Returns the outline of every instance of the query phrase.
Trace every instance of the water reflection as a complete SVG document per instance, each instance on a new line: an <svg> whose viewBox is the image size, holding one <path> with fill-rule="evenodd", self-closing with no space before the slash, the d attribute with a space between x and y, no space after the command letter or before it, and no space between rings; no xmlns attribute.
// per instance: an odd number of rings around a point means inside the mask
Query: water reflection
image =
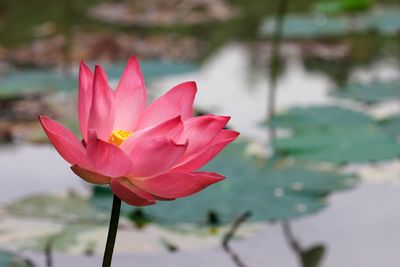
<svg viewBox="0 0 400 267"><path fill-rule="evenodd" d="M234 43L222 48L215 56L204 63L198 72L165 78L153 83L151 88L162 88L161 92L164 92L178 82L184 80L196 80L199 87L195 105L200 109L222 114L232 114L231 126L246 136L263 141L269 140L265 128L260 125L266 119L267 111L267 92L269 88L265 68L261 68L253 72L251 66L252 52L245 44ZM315 74L307 72L302 65L298 49L292 46L285 48L286 54L287 67L279 78L277 86L277 110L282 111L294 106L305 106L313 104L325 104L331 101L328 95L328 90L331 84L330 79L321 74Z"/></svg>

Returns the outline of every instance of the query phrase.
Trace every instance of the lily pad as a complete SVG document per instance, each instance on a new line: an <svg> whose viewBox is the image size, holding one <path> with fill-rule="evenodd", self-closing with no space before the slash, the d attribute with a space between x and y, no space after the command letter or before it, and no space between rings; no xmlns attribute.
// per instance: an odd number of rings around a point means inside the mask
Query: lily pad
<svg viewBox="0 0 400 267"><path fill-rule="evenodd" d="M400 133L400 116L395 116L393 117L392 117L379 121L379 124L382 130L391 135L397 137Z"/></svg>
<svg viewBox="0 0 400 267"><path fill-rule="evenodd" d="M5 267L35 267L35 265L30 261L15 254L8 252L0 251L0 266Z"/></svg>
<svg viewBox="0 0 400 267"><path fill-rule="evenodd" d="M374 81L370 83L365 84L361 83L352 83L347 85L334 95L344 98L351 99L358 101L364 102L368 104L373 104L378 102L396 99L400 98L400 81L396 80L397 81Z"/></svg>
<svg viewBox="0 0 400 267"><path fill-rule="evenodd" d="M348 33L349 29L349 23L347 18L343 17L330 17L318 15L306 15L292 14L286 16L284 21L283 28L283 34L282 34L285 38L296 39L322 38L342 36ZM262 33L267 36L272 36L275 28L275 20L272 18L265 21L261 29Z"/></svg>
<svg viewBox="0 0 400 267"><path fill-rule="evenodd" d="M342 164L352 162L363 162L385 160L394 158L400 156L400 146L393 138L377 127L371 126L370 127L336 128L329 129L325 131L309 131L298 133L291 137L278 139L274 141L273 146L279 153L292 156L297 159L302 160L329 162L338 164Z"/></svg>
<svg viewBox="0 0 400 267"><path fill-rule="evenodd" d="M96 209L85 199L79 196L71 194L65 197L50 195L35 195L24 198L5 206L4 209L7 214L18 217L41 218L41 219L45 218L59 221L67 223L100 223L109 221L107 216Z"/></svg>
<svg viewBox="0 0 400 267"><path fill-rule="evenodd" d="M0 97L9 97L15 95L41 91L72 91L77 89L77 83L76 72L74 75L70 75L52 70L23 70L21 71L9 71L2 75L0 82ZM170 62L146 61L141 64L143 73L147 80L151 80L160 76L190 72L195 70L197 66L188 62ZM125 66L124 62L117 64L109 64L104 66L110 79L118 79L122 72Z"/></svg>
<svg viewBox="0 0 400 267"><path fill-rule="evenodd" d="M304 14L290 14L286 16L283 26L283 35L285 38L296 39L324 38L335 38L342 37L350 33L363 33L375 31L383 35L390 36L399 34L400 30L400 9L395 7L387 7L380 9L372 9L356 16L354 15L327 16L320 13ZM274 18L267 18L261 27L261 34L269 38L274 32L276 22ZM339 4L328 7L332 9L350 8L350 6L346 7Z"/></svg>
<svg viewBox="0 0 400 267"><path fill-rule="evenodd" d="M268 124L276 127L289 128L298 131L303 130L309 130L311 127L313 131L320 129L324 129L334 127L364 127L373 124L373 120L365 114L363 113L347 109L331 106L313 106L315 107L299 108L293 108L286 113L280 114L273 118Z"/></svg>
<svg viewBox="0 0 400 267"><path fill-rule="evenodd" d="M219 172L227 177L224 181L220 182L193 196L169 202L159 202L155 205L143 208L143 212L154 221L163 224L193 223L202 226L210 226L211 222L209 220L211 214L217 217L217 221L222 224L231 222L238 216L247 211L252 211L253 216L249 219L255 221L276 220L292 218L316 212L325 206L324 198L332 191L345 189L351 187L355 182L354 177L312 170L297 166L284 167L279 164L266 164L265 159L256 159L246 155L247 142L240 142L231 145L209 164L203 170ZM111 204L111 192L108 199ZM98 198L95 193L92 198Z"/></svg>
<svg viewBox="0 0 400 267"><path fill-rule="evenodd" d="M384 160L394 158L400 155L400 146L393 137L385 132L378 123L364 113L336 107L319 107L295 108L284 114L278 115L269 123L274 126L288 128L293 130L293 135L290 137L275 139L272 144L278 154L292 157L296 158L294 159L342 164L352 162L363 162Z"/></svg>

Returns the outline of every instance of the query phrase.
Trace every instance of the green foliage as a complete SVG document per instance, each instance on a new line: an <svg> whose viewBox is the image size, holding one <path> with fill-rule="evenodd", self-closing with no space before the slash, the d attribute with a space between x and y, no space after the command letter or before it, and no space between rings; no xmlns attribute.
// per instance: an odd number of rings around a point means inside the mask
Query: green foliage
<svg viewBox="0 0 400 267"><path fill-rule="evenodd" d="M368 10L368 9L372 7L374 1L370 0L333 0L325 1L327 0L323 1L319 1L315 3L314 8L317 12L325 13L330 14L334 14L346 12L350 12L350 13Z"/></svg>
<svg viewBox="0 0 400 267"><path fill-rule="evenodd" d="M400 81L396 80L392 81L375 81L366 84L362 83L351 83L346 85L334 94L337 96L348 99L352 99L358 101L364 102L368 104L372 104L383 101L392 100L400 97Z"/></svg>

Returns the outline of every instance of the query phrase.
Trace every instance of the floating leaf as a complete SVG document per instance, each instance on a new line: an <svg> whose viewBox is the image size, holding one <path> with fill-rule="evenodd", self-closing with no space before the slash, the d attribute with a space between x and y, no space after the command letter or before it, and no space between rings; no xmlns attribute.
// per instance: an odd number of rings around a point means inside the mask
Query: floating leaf
<svg viewBox="0 0 400 267"><path fill-rule="evenodd" d="M393 117L392 117L379 121L380 128L387 133L393 136L397 137L400 133L400 116L395 116Z"/></svg>
<svg viewBox="0 0 400 267"><path fill-rule="evenodd" d="M356 16L352 15L331 16L321 15L321 13L300 15L298 14L290 14L286 16L283 26L283 36L287 38L296 39L327 38L335 38L342 37L350 33L363 33L372 31L376 31L384 35L397 35L400 31L400 8L385 8L383 9L372 10ZM269 18L261 25L261 34L269 38L274 32L276 22L274 18ZM330 7L332 9L337 7L341 8L341 4L339 5L335 4ZM349 9L350 5L346 8Z"/></svg>
<svg viewBox="0 0 400 267"><path fill-rule="evenodd" d="M374 81L370 83L352 83L347 85L334 95L337 96L367 103L368 104L373 104L378 102L396 99L400 99L400 81Z"/></svg>
<svg viewBox="0 0 400 267"><path fill-rule="evenodd" d="M31 261L21 257L15 254L13 254L9 252L0 251L0 266L5 267L33 267L35 266Z"/></svg>
<svg viewBox="0 0 400 267"><path fill-rule="evenodd" d="M41 91L69 91L76 90L77 86L76 77L55 71L41 70L26 70L22 71L9 71L2 75L0 82L0 96L2 98L25 93ZM142 70L147 80L151 80L160 76L183 73L192 71L196 69L196 65L185 62L170 62L148 61L141 64ZM125 65L123 62L119 64L114 64L104 65L111 80L112 79L117 79L121 74Z"/></svg>
<svg viewBox="0 0 400 267"><path fill-rule="evenodd" d="M323 131L310 131L298 133L291 137L274 140L273 147L280 153L293 156L297 159L302 160L330 162L340 164L352 162L362 162L384 160L393 158L400 155L400 145L390 136L377 127L369 127L345 128L334 128Z"/></svg>
<svg viewBox="0 0 400 267"><path fill-rule="evenodd" d="M332 37L341 36L345 35L349 30L348 20L344 17L340 17L336 18L323 16L310 16L298 15L292 14L285 17L283 28L283 36L287 38L299 39L320 38ZM275 26L276 21L273 19L268 19L262 26L262 33L268 36L272 36Z"/></svg>
<svg viewBox="0 0 400 267"><path fill-rule="evenodd" d="M358 162L375 161L389 159L396 157L400 155L400 146L393 137L383 131L375 121L364 113L354 111L337 107L327 107L315 106L317 107L299 108L295 108L284 114L278 115L269 123L276 127L282 127L294 130L292 137L275 139L272 144L278 154L292 156L297 159L304 160L330 162L340 164L351 162Z"/></svg>
<svg viewBox="0 0 400 267"><path fill-rule="evenodd" d="M63 197L51 195L37 195L29 196L7 205L4 208L7 213L14 216L27 217L48 218L46 219L58 220L64 222L71 222L78 223L76 222L88 223L92 222L99 223L107 221L107 216L95 209L93 207L87 200L79 196L71 194L67 197Z"/></svg>
<svg viewBox="0 0 400 267"><path fill-rule="evenodd" d="M251 158L245 155L248 142L240 142L231 145L203 169L207 171L215 171L224 175L228 178L193 196L172 201L159 201L156 205L143 208L144 213L156 222L169 224L186 223L196 223L203 226L209 226L209 217L212 212L220 223L224 224L232 221L239 215L249 210L253 212L252 220L259 221L286 219L296 217L314 212L325 206L324 197L332 191L351 187L355 182L354 177L339 175L335 173L318 172L297 166L283 167L268 165L267 167L264 159ZM111 202L111 192L107 201ZM94 201L98 196L94 193L93 197Z"/></svg>
<svg viewBox="0 0 400 267"><path fill-rule="evenodd" d="M288 128L296 130L306 130L312 128L312 132L320 128L343 127L364 127L373 124L373 120L365 114L347 109L331 106L313 106L315 107L299 108L294 108L283 114L280 114L273 118L268 124L277 127Z"/></svg>

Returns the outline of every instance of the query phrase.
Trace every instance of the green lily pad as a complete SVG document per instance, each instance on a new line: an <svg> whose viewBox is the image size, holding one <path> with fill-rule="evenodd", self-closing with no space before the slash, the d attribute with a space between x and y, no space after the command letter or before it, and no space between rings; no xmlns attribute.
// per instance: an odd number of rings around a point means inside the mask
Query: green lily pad
<svg viewBox="0 0 400 267"><path fill-rule="evenodd" d="M393 138L377 127L369 126L371 127L345 128L334 128L323 131L309 131L295 134L294 136L275 140L273 144L274 148L280 153L292 156L297 159L302 160L328 162L342 164L352 162L361 162L376 161L390 159L400 156L400 146Z"/></svg>
<svg viewBox="0 0 400 267"><path fill-rule="evenodd" d="M87 233L95 228L97 226L93 225L74 224L72 225L66 225L60 229L57 233L45 234L33 237L24 238L23 240L14 241L20 249L26 250L42 252L50 245L52 251L63 252L67 252L75 248L80 245L79 237Z"/></svg>
<svg viewBox="0 0 400 267"><path fill-rule="evenodd" d="M334 95L344 98L351 99L358 101L364 102L368 104L373 104L378 102L396 99L400 97L400 81L388 81L390 82L382 81L374 81L368 84L358 83L353 83L347 85Z"/></svg>
<svg viewBox="0 0 400 267"><path fill-rule="evenodd" d="M329 38L335 38L342 37L350 33L363 33L375 31L383 35L389 36L398 35L400 31L400 9L395 7L386 7L386 8L368 11L356 16L351 14L347 15L333 16L322 15L321 13L307 14L288 14L285 18L283 26L283 37L293 39ZM274 18L267 18L261 27L261 34L266 37L272 36L274 32L276 22ZM351 9L349 4L348 6L337 3L329 6L330 9ZM351 0L342 0L346 2Z"/></svg>
<svg viewBox="0 0 400 267"><path fill-rule="evenodd" d="M0 251L0 266L5 267L34 267L35 265L30 261L15 254L13 254L9 252Z"/></svg>
<svg viewBox="0 0 400 267"><path fill-rule="evenodd" d="M364 162L390 159L400 155L400 146L393 137L380 128L378 123L364 113L354 111L337 107L319 107L295 108L284 114L278 115L269 123L273 126L287 128L294 130L294 134L290 137L275 139L272 144L278 154L292 156L294 159L342 164L350 162Z"/></svg>
<svg viewBox="0 0 400 267"><path fill-rule="evenodd" d="M66 74L51 70L24 70L22 71L9 71L2 75L0 82L0 97L4 98L16 95L42 91L72 91L77 89L77 78L73 75L66 75ZM151 80L166 75L176 74L194 71L197 67L196 65L186 62L172 62L146 61L141 63L141 66L146 80ZM110 79L119 79L120 76L125 66L124 62L119 64L109 64L104 66Z"/></svg>
<svg viewBox="0 0 400 267"><path fill-rule="evenodd" d="M379 121L380 128L387 133L393 136L397 137L400 133L400 116L395 116L393 117L392 117Z"/></svg>
<svg viewBox="0 0 400 267"><path fill-rule="evenodd" d="M283 37L293 39L297 39L322 38L342 36L348 33L349 29L348 20L344 17L331 17L312 15L304 15L292 14L286 16L284 22L282 32ZM267 36L272 36L275 28L275 21L273 18L266 20L261 29L262 33Z"/></svg>
<svg viewBox="0 0 400 267"><path fill-rule="evenodd" d="M239 142L231 145L216 158L204 168L204 170L218 172L226 176L225 180L212 186L197 194L189 197L167 202L159 201L156 205L143 208L143 212L154 221L163 224L193 223L203 226L211 226L210 217L216 217L215 221L223 224L231 222L238 216L247 211L252 211L253 216L249 219L255 221L276 220L293 218L318 211L325 206L324 198L332 191L345 189L351 187L355 182L354 177L341 175L334 173L321 172L298 166L282 166L270 164L266 165L265 159L258 159L250 157L245 154L248 142ZM111 192L107 201L111 204ZM98 198L95 193L93 199Z"/></svg>
<svg viewBox="0 0 400 267"><path fill-rule="evenodd" d="M35 195L24 198L7 205L3 208L7 214L19 217L40 218L45 218L53 220L56 220L67 223L104 223L108 221L108 216L100 212L91 205L86 199L74 194L71 194L67 197L62 197L51 195Z"/></svg>
<svg viewBox="0 0 400 267"><path fill-rule="evenodd" d="M268 124L275 127L288 128L298 131L302 130L303 131L313 128L313 131L317 129L324 129L334 127L364 127L373 124L373 120L365 114L347 109L331 106L313 106L315 107L299 108L294 108L288 111L287 113L279 114L272 119Z"/></svg>

